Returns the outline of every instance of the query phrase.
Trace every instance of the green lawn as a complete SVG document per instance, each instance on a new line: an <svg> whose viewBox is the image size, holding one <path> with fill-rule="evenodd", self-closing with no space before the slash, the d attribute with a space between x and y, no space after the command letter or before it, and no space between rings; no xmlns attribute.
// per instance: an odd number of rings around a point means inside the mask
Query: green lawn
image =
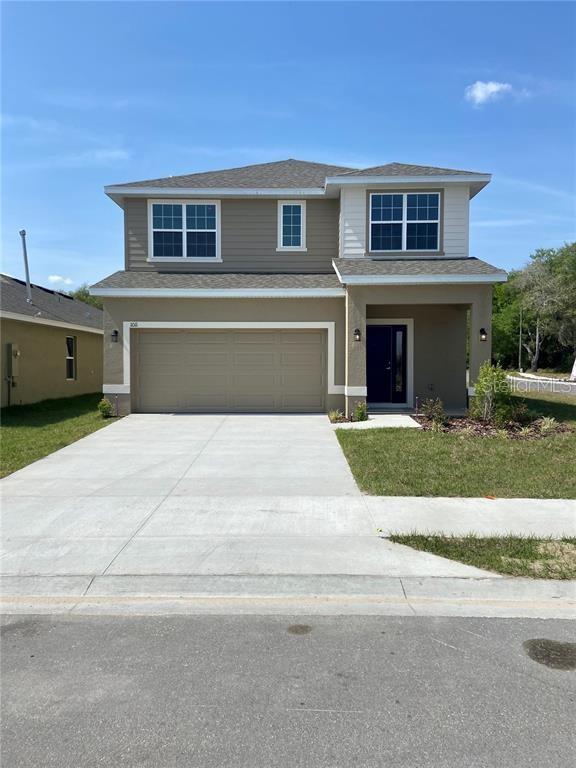
<svg viewBox="0 0 576 768"><path fill-rule="evenodd" d="M97 404L103 395L97 393L69 398L49 400L30 405L14 406L2 409L0 416L1 423L0 432L0 478L5 476L111 423L113 419L104 420L97 410Z"/></svg>
<svg viewBox="0 0 576 768"><path fill-rule="evenodd" d="M336 434L361 491L375 495L446 496L480 497L490 495L498 497L576 498L576 397L544 394L522 397L534 413L553 417L572 425L571 432L534 440L514 440L501 437L480 437L454 434L427 432L411 429L337 430Z"/></svg>
<svg viewBox="0 0 576 768"><path fill-rule="evenodd" d="M531 537L504 537L482 538L471 535L463 537L437 536L409 534L389 536L391 541L480 568L507 575L533 578L556 579L576 579L576 538L567 538L556 540Z"/></svg>

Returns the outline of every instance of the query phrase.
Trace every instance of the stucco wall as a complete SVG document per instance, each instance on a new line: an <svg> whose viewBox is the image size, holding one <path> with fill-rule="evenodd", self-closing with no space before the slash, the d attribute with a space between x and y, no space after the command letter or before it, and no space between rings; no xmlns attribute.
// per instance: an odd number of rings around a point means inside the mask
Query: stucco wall
<svg viewBox="0 0 576 768"><path fill-rule="evenodd" d="M345 304L343 298L299 299L105 299L104 383L108 385L122 385L124 380L123 363L123 323L143 321L200 322L300 322L335 322L335 369L334 384L344 385L344 373ZM344 401L343 395L327 395L327 409L342 408ZM110 342L112 330L119 330L119 343ZM137 332L132 331L135 337Z"/></svg>
<svg viewBox="0 0 576 768"><path fill-rule="evenodd" d="M101 391L103 381L102 334L87 332L34 323L5 319L1 319L1 379L2 383L1 398L2 407L8 405L10 395L10 404L23 404L36 402L46 399L60 398ZM66 380L66 336L77 336L77 378L73 380ZM6 379L8 360L8 344L17 344L20 350L19 365L19 374L16 380L16 386L9 389Z"/></svg>

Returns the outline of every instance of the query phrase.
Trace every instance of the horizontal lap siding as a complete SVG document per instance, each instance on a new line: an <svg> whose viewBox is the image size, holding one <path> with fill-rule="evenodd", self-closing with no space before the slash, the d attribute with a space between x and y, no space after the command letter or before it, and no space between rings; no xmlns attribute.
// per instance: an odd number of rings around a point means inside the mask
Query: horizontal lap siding
<svg viewBox="0 0 576 768"><path fill-rule="evenodd" d="M445 187L444 196L443 233L443 248L446 256L467 257L469 252L469 191L467 186Z"/></svg>
<svg viewBox="0 0 576 768"><path fill-rule="evenodd" d="M177 263L147 263L148 250L147 200L132 200L126 199L125 204L125 228L126 268L137 270L159 270L198 272L300 272L315 273L330 272L332 259L338 255L338 222L339 200L306 200L306 238L307 252L277 252L277 221L278 209L277 200L221 200L221 247L222 263L199 262Z"/></svg>

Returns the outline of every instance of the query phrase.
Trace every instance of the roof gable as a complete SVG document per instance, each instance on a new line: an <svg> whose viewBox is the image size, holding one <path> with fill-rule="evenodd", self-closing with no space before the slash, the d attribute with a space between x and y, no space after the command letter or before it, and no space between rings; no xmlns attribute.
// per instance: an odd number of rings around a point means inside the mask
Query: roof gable
<svg viewBox="0 0 576 768"><path fill-rule="evenodd" d="M154 179L115 185L124 188L139 187L203 189L216 188L238 188L242 189L259 188L323 188L327 177L355 170L347 167L289 159L281 161L251 165L241 167Z"/></svg>

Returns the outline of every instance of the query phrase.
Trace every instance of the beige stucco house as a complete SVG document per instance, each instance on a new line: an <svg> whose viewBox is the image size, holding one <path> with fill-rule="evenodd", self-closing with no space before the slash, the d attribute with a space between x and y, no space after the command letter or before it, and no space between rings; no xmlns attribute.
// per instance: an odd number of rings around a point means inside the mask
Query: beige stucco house
<svg viewBox="0 0 576 768"><path fill-rule="evenodd" d="M348 411L364 400L372 410L413 410L418 400L439 396L453 413L464 410L481 362L490 358L492 284L506 279L505 272L469 255L469 202L491 181L488 174L394 163L362 170L291 160L110 186L105 193L123 209L125 225L125 268L91 287L91 293L105 299L104 390L124 412L249 411L272 412L321 412L336 408Z"/></svg>
<svg viewBox="0 0 576 768"><path fill-rule="evenodd" d="M17 405L102 391L102 360L103 314L101 310L59 292L33 284L30 287L30 301L25 282L5 275L0 275L1 406Z"/></svg>

